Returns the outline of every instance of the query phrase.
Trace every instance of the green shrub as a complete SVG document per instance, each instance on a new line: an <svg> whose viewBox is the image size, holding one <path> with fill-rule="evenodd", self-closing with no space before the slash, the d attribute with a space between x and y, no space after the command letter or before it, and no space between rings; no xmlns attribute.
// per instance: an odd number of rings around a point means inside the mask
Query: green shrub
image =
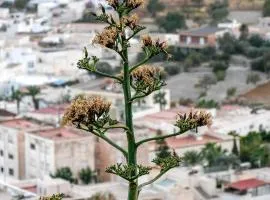
<svg viewBox="0 0 270 200"><path fill-rule="evenodd" d="M216 77L217 81L224 81L226 76L226 71L224 70L217 70L219 71L215 71L214 73Z"/></svg>
<svg viewBox="0 0 270 200"><path fill-rule="evenodd" d="M257 58L263 55L263 49L255 47L248 47L245 53L245 55L249 58Z"/></svg>
<svg viewBox="0 0 270 200"><path fill-rule="evenodd" d="M233 87L229 88L227 90L227 97L231 97L235 95L237 90L237 88Z"/></svg>
<svg viewBox="0 0 270 200"><path fill-rule="evenodd" d="M258 57L260 58L255 59L251 62L251 66L252 70L260 71L264 72L265 68L264 70L264 61L263 57Z"/></svg>
<svg viewBox="0 0 270 200"><path fill-rule="evenodd" d="M211 63L210 61L209 67L213 69L211 70L215 73L217 73L219 71L226 71L228 67L228 64L226 62L222 61L212 61Z"/></svg>
<svg viewBox="0 0 270 200"><path fill-rule="evenodd" d="M238 54L246 54L247 49L251 46L250 45L249 42L245 41L238 41L237 43L236 41L235 48L235 52Z"/></svg>
<svg viewBox="0 0 270 200"><path fill-rule="evenodd" d="M92 174L93 176L92 170L88 167L86 168L84 168L80 170L79 175L80 179L84 184L88 184L91 183L92 179Z"/></svg>
<svg viewBox="0 0 270 200"><path fill-rule="evenodd" d="M257 34L253 34L255 35L251 35L248 41L249 41L250 44L255 47L259 47L263 46L264 42L265 42L263 38L259 35Z"/></svg>
<svg viewBox="0 0 270 200"><path fill-rule="evenodd" d="M181 69L179 65L175 64L172 64L165 66L164 69L166 73L170 76L176 75L180 73Z"/></svg>
<svg viewBox="0 0 270 200"><path fill-rule="evenodd" d="M178 103L180 104L178 105L189 106L192 104L193 104L193 100L189 98L180 98Z"/></svg>
<svg viewBox="0 0 270 200"><path fill-rule="evenodd" d="M218 103L213 100L207 100L203 99L199 101L196 105L196 107L201 108L216 108L220 105Z"/></svg>
<svg viewBox="0 0 270 200"><path fill-rule="evenodd" d="M73 174L70 168L68 167L64 167L57 169L55 174L51 174L51 177L54 178L61 178L70 182L73 183L75 180L73 176Z"/></svg>

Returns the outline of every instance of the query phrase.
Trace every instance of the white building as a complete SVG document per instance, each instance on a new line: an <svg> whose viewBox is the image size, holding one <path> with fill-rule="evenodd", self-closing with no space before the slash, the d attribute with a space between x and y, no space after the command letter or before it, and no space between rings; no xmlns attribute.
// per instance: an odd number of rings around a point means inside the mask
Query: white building
<svg viewBox="0 0 270 200"><path fill-rule="evenodd" d="M49 19L48 17L44 17L36 19L35 19L32 17L25 19L18 24L17 29L17 33L45 33L51 30L51 25L50 27Z"/></svg>
<svg viewBox="0 0 270 200"><path fill-rule="evenodd" d="M24 114L24 116L39 120L40 121L50 124L54 126L59 126L60 123L66 108L68 107L68 104L62 104L60 105L59 105L43 108L30 112Z"/></svg>
<svg viewBox="0 0 270 200"><path fill-rule="evenodd" d="M266 178L267 176L269 178L269 168L263 168L259 169L244 171L240 174L234 173L233 172L228 176L224 175L230 171L225 172L223 176L219 173L217 173L217 177L213 177L212 174L208 174L208 176L203 175L198 177L193 186L194 200L266 200L270 199L270 188L269 179L267 181ZM217 179L221 181L221 188L217 188ZM229 179L234 178L234 181Z"/></svg>
<svg viewBox="0 0 270 200"><path fill-rule="evenodd" d="M22 119L13 119L9 120L0 122L0 177L5 181L11 179L21 179L25 178L25 161L24 140L26 132L38 130L45 127L39 124L29 121Z"/></svg>
<svg viewBox="0 0 270 200"><path fill-rule="evenodd" d="M95 160L94 155L94 143L93 136L79 130L70 128L59 128L42 131L37 131L26 134L25 139L25 158L26 178L42 178L56 172L57 169L64 167L70 167L74 175L77 176L79 171L83 168L89 167L94 170L94 164Z"/></svg>
<svg viewBox="0 0 270 200"><path fill-rule="evenodd" d="M214 118L212 127L215 132L221 134L227 134L232 131L236 131L240 136L244 136L248 134L249 132L254 131L258 131L261 129L263 129L267 131L270 131L270 111L268 110L263 110L263 109L256 112L252 112L252 109L247 107L235 106L223 106L220 111L217 112L217 116Z"/></svg>
<svg viewBox="0 0 270 200"><path fill-rule="evenodd" d="M8 67L6 66L12 66L21 65L20 68L20 70L27 74L27 73L31 73L35 72L36 68L37 61L37 57L33 50L30 48L7 48L6 50L5 48L1 54L1 58L0 59L2 66Z"/></svg>
<svg viewBox="0 0 270 200"><path fill-rule="evenodd" d="M144 117L136 119L135 123L139 126L143 126L151 128L156 130L160 129L165 133L171 133L176 131L177 129L174 125L178 113L187 113L192 110L204 110L211 113L213 119L213 123L211 127L211 132L214 132L216 134L226 135L230 132L235 131L242 136L248 135L247 134L252 131L258 131L263 129L270 132L270 111L262 109L254 113L251 108L239 106L231 105L226 105L217 110L215 109L198 109L186 107L180 107L167 110L157 113L146 115Z"/></svg>
<svg viewBox="0 0 270 200"><path fill-rule="evenodd" d="M3 19L7 19L8 18L10 14L10 10L7 8L0 8L0 18Z"/></svg>
<svg viewBox="0 0 270 200"><path fill-rule="evenodd" d="M37 179L15 180L10 182L5 185L7 189L12 196L24 195L24 197L28 199L35 200L40 199L40 196L44 197L45 196L51 196L54 194L63 194L67 195L71 197L71 195L72 191L70 182L67 181L59 178L54 179L48 176L43 179L44 180L38 179ZM1 188L2 184L0 181L0 186ZM79 194L78 196L75 197L79 197Z"/></svg>
<svg viewBox="0 0 270 200"><path fill-rule="evenodd" d="M233 147L233 138L232 136L222 135L201 131L199 130L200 133L192 133L191 131L179 136L166 139L167 144L170 149L174 149L177 154L177 155L182 156L188 151L193 151L200 152L204 148L207 143L214 143L221 146L223 150L227 150L227 152L231 152L231 151ZM149 164L156 156L157 150L156 152L157 147L155 142L149 144Z"/></svg>
<svg viewBox="0 0 270 200"><path fill-rule="evenodd" d="M225 28L233 30L233 29L237 29L241 26L241 22L240 24L237 20L233 19L235 20L227 20L223 22L220 22L218 25L219 28Z"/></svg>
<svg viewBox="0 0 270 200"><path fill-rule="evenodd" d="M50 1L52 2L43 2L38 4L37 7L37 15L40 17L46 17L44 16L48 17L48 15L51 16L52 14L53 9L58 7L59 5L60 4Z"/></svg>

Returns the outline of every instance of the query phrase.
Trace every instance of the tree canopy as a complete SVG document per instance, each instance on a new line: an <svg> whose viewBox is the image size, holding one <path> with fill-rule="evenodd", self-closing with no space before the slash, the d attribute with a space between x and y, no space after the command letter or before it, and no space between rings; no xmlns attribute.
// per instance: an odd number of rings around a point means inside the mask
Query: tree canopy
<svg viewBox="0 0 270 200"><path fill-rule="evenodd" d="M270 0L265 0L263 8L263 16L266 17L270 16Z"/></svg>
<svg viewBox="0 0 270 200"><path fill-rule="evenodd" d="M14 4L15 8L19 9L23 9L26 8L27 4L29 1L30 0L15 0Z"/></svg>
<svg viewBox="0 0 270 200"><path fill-rule="evenodd" d="M228 14L229 14L228 5L226 2L215 1L217 2L210 4L208 11L210 18L211 16L212 22L213 23L217 23L222 21L227 18Z"/></svg>
<svg viewBox="0 0 270 200"><path fill-rule="evenodd" d="M159 27L163 29L167 32L174 32L178 29L182 29L186 27L185 17L182 13L178 12L169 12L165 17L159 18L157 21L157 25L158 23Z"/></svg>
<svg viewBox="0 0 270 200"><path fill-rule="evenodd" d="M152 17L156 17L156 13L161 11L165 9L165 5L161 2L158 0L149 0L149 2L147 6L147 10L151 15Z"/></svg>

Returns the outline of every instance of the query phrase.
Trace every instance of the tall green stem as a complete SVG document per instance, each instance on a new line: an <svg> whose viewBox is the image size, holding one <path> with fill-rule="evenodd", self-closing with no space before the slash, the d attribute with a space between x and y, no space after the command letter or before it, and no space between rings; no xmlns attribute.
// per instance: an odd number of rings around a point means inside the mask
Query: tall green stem
<svg viewBox="0 0 270 200"><path fill-rule="evenodd" d="M130 86L130 75L128 57L127 49L126 48L123 52L125 58L124 67L124 75L123 88L125 104L125 117L126 125L129 129L127 134L128 142L128 165L131 165L136 166L137 164L136 152L137 150L136 143L134 135L133 125L132 106ZM139 181L135 180L129 183L129 187L128 200L137 200L138 198L138 182ZM134 171L132 175L132 176L136 176L138 172Z"/></svg>

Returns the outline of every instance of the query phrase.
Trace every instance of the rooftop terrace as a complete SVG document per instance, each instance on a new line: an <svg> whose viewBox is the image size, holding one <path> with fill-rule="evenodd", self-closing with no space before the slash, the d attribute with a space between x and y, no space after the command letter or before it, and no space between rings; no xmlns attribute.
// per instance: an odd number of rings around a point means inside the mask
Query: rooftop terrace
<svg viewBox="0 0 270 200"><path fill-rule="evenodd" d="M65 140L76 139L86 137L90 135L88 134L83 134L83 132L79 130L74 129L69 127L70 128L57 128L45 130L40 131L36 131L31 134L33 134L38 136L44 138L57 141L61 140Z"/></svg>
<svg viewBox="0 0 270 200"><path fill-rule="evenodd" d="M2 121L1 120L0 125L3 126L16 129L21 130L31 130L38 129L42 127L42 125L29 120L23 119L13 119L11 120Z"/></svg>

